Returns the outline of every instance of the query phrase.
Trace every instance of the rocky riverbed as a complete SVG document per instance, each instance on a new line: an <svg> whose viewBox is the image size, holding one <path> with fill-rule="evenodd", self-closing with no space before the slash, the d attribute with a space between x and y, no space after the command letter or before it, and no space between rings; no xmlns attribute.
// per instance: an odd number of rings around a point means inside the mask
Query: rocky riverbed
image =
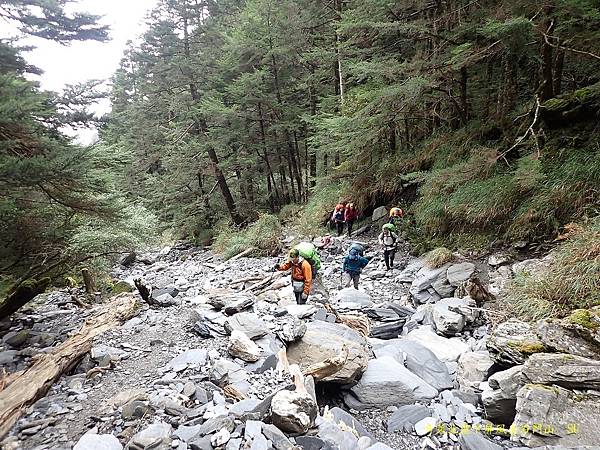
<svg viewBox="0 0 600 450"><path fill-rule="evenodd" d="M30 406L2 443L2 449L203 449L349 449L493 449L560 445L591 449L598 436L600 368L596 360L600 343L594 328L567 321L542 322L535 327L512 319L490 331L479 300L468 296L473 274L498 296L516 270L538 270L544 260L516 263L498 254L485 261L471 261L457 256L454 261L435 268L401 250L398 268L386 272L372 237L363 239L372 260L363 273L360 291L340 286L341 259L352 241L347 238L320 240L324 289L310 297L308 305L295 305L288 278L270 272L277 258L244 258L222 263L213 253L181 244L155 253L127 258L111 272L120 287L133 290L133 279L142 278L153 288L153 307L140 300L140 312L125 324L97 337L92 350L74 369L55 383L45 397ZM0 363L7 373L15 373L72 335L100 304L86 310L71 302L72 292L61 290L46 294L3 325ZM295 363L306 376L291 376ZM595 324L596 311L588 311L586 317Z"/></svg>

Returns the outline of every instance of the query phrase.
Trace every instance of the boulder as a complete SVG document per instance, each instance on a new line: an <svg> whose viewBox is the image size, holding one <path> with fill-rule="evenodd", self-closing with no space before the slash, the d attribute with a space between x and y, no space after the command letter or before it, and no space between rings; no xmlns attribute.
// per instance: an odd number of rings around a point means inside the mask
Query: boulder
<svg viewBox="0 0 600 450"><path fill-rule="evenodd" d="M496 423L500 423L507 424L513 422L516 412L516 404L517 392L524 384L521 373L524 366L518 365L504 371L498 372L489 377L488 382L490 389L483 390L481 394L481 398L484 408L486 418Z"/></svg>
<svg viewBox="0 0 600 450"><path fill-rule="evenodd" d="M296 317L292 317L291 320L283 325L281 331L277 334L283 341L288 343L295 342L304 336L306 332L307 328L306 324L303 321Z"/></svg>
<svg viewBox="0 0 600 450"><path fill-rule="evenodd" d="M439 301L433 305L433 320L437 330L443 334L451 336L461 332L466 325L467 321L464 315L455 311L462 306L466 306L467 302L463 299L453 298L446 298Z"/></svg>
<svg viewBox="0 0 600 450"><path fill-rule="evenodd" d="M164 446L170 446L171 442L172 426L163 422L158 422L150 425L143 430L134 435L127 447L138 448L164 448Z"/></svg>
<svg viewBox="0 0 600 450"><path fill-rule="evenodd" d="M446 338L438 335L428 326L422 326L410 332L406 337L407 339L418 342L430 350L443 362L457 361L461 354L469 351L469 345L458 338Z"/></svg>
<svg viewBox="0 0 600 450"><path fill-rule="evenodd" d="M135 262L137 258L137 254L135 252L131 252L121 257L119 261L119 264L123 266L127 267L134 263Z"/></svg>
<svg viewBox="0 0 600 450"><path fill-rule="evenodd" d="M397 321L381 323L376 325L371 328L370 336L374 338L383 339L392 339L397 338L401 335L405 321L405 318Z"/></svg>
<svg viewBox="0 0 600 450"><path fill-rule="evenodd" d="M600 428L597 421L600 416L600 404L596 395L584 394L576 394L562 387L527 384L520 389L517 395L516 416L511 428L511 440L518 441L529 447L548 445L578 446L591 445L597 445L600 440Z"/></svg>
<svg viewBox="0 0 600 450"><path fill-rule="evenodd" d="M571 389L589 389L600 390L600 361L568 354L546 353L538 353L531 356L525 363L522 372L525 383L556 385Z"/></svg>
<svg viewBox="0 0 600 450"><path fill-rule="evenodd" d="M437 390L389 356L386 356L369 361L367 368L360 380L351 390L354 395L364 408L411 404L417 401L428 400L438 395Z"/></svg>
<svg viewBox="0 0 600 450"><path fill-rule="evenodd" d="M563 319L543 320L538 323L537 330L538 336L547 347L558 352L570 353L579 356L590 358L597 358L600 354L600 307L595 307L590 309L581 309L573 311L569 316Z"/></svg>
<svg viewBox="0 0 600 450"><path fill-rule="evenodd" d="M262 423L262 434L271 442L274 449L277 450L294 450L295 447L290 441L276 426L269 424Z"/></svg>
<svg viewBox="0 0 600 450"><path fill-rule="evenodd" d="M447 269L451 265L447 264L439 268L431 268L427 266L423 266L417 273L410 287L409 291L417 303L433 303L444 297L450 296L454 289L449 284L446 277Z"/></svg>
<svg viewBox="0 0 600 450"><path fill-rule="evenodd" d="M527 323L514 319L511 319L499 325L489 336L487 343L487 347L493 359L501 365L510 366L523 364L528 357L535 353L545 351L545 346L536 335L534 329Z"/></svg>
<svg viewBox="0 0 600 450"><path fill-rule="evenodd" d="M266 335L268 333L269 329L264 321L258 317L255 313L241 312L227 319L224 326L226 331L230 334L234 329L241 331L252 340L256 339Z"/></svg>
<svg viewBox="0 0 600 450"><path fill-rule="evenodd" d="M446 364L439 360L433 352L419 342L406 339L394 339L381 346L374 346L374 352L376 357L389 356L393 357L397 362L406 366L410 371L418 376L437 390L449 389L453 387L453 380L449 373Z"/></svg>
<svg viewBox="0 0 600 450"><path fill-rule="evenodd" d="M480 392L479 386L481 382L487 380L489 372L494 363L487 351L480 351L476 352L468 352L461 355L458 361L457 375L456 379L460 390L462 391L475 393Z"/></svg>
<svg viewBox="0 0 600 450"><path fill-rule="evenodd" d="M230 316L241 312L252 307L255 302L255 298L253 294L236 294L235 298L232 295L224 308L224 313Z"/></svg>
<svg viewBox="0 0 600 450"><path fill-rule="evenodd" d="M303 369L315 364L320 363L329 358L334 358L344 352L344 346L348 352L348 356L342 368L337 372L329 376L325 377L323 381L330 381L338 383L348 383L354 381L366 369L369 356L368 343L364 337L354 330L344 325L320 321L315 321L307 324L307 331L301 339L289 345L287 352L287 356L290 363L297 364Z"/></svg>
<svg viewBox="0 0 600 450"><path fill-rule="evenodd" d="M117 438L111 434L94 434L88 432L82 436L72 449L75 450L122 450L123 446Z"/></svg>
<svg viewBox="0 0 600 450"><path fill-rule="evenodd" d="M414 429L415 433L419 436L424 436L431 433L435 428L437 424L437 419L433 417L425 417L419 421L414 425Z"/></svg>
<svg viewBox="0 0 600 450"><path fill-rule="evenodd" d="M241 331L233 329L231 333L227 349L230 355L248 362L256 362L260 358L261 352L260 348L247 336Z"/></svg>
<svg viewBox="0 0 600 450"><path fill-rule="evenodd" d="M281 430L290 433L306 433L313 425L318 412L317 406L312 397L307 393L295 391L281 390L275 394L271 402L271 415L273 424Z"/></svg>
<svg viewBox="0 0 600 450"><path fill-rule="evenodd" d="M489 256L488 260L488 264L491 266L496 267L510 262L512 258L512 255L508 253L503 252L499 252Z"/></svg>
<svg viewBox="0 0 600 450"><path fill-rule="evenodd" d="M387 432L393 432L403 430L408 433L412 432L415 424L426 417L431 416L431 410L425 406L419 405L404 405L406 406L401 406L393 413L389 416L387 423Z"/></svg>
<svg viewBox="0 0 600 450"><path fill-rule="evenodd" d="M373 307L373 302L371 296L365 292L350 287L339 290L336 295L336 299L340 306L351 308L354 304L355 308L369 307Z"/></svg>
<svg viewBox="0 0 600 450"><path fill-rule="evenodd" d="M372 214L372 222L376 222L387 217L388 213L388 211L385 206L380 206L375 209Z"/></svg>
<svg viewBox="0 0 600 450"><path fill-rule="evenodd" d="M359 437L365 436L372 438L371 433L355 418L352 415L338 407L333 407L329 411L337 425L342 424L355 430Z"/></svg>

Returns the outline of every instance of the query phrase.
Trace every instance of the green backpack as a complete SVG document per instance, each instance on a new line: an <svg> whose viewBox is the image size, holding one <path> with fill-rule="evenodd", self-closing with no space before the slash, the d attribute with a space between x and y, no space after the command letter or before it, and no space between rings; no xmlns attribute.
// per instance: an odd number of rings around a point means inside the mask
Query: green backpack
<svg viewBox="0 0 600 450"><path fill-rule="evenodd" d="M321 264L320 259L316 248L314 244L307 242L302 242L293 247L298 250L300 256L307 260L312 267L313 265L316 271L320 270Z"/></svg>

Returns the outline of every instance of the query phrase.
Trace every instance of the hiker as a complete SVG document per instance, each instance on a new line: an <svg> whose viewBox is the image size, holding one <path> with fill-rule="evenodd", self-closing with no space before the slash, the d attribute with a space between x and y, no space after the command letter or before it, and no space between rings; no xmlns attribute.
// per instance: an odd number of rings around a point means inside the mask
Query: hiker
<svg viewBox="0 0 600 450"><path fill-rule="evenodd" d="M321 293L324 297L328 298L329 294L322 281L319 272L321 266L321 262L315 245L309 242L302 242L294 246L290 252L288 262L280 266L275 266L276 270L284 271L292 268L292 282L296 299L299 304L305 304L309 294L317 292ZM308 277L304 272L305 267L304 263L308 263L310 279L307 282ZM304 281L303 287L299 282L294 285L295 281ZM295 258L297 258L297 262L294 264ZM296 263L296 269L293 268ZM298 288L302 290L297 292Z"/></svg>
<svg viewBox="0 0 600 450"><path fill-rule="evenodd" d="M384 251L384 258L386 266L386 270L389 270L393 268L394 260L396 251L396 247L397 235L395 232L395 227L392 223L388 223L383 225L381 233L378 238L379 242L382 246Z"/></svg>
<svg viewBox="0 0 600 450"><path fill-rule="evenodd" d="M288 261L282 265L276 264L274 268L277 271L286 271L291 269L292 286L297 304L305 304L309 296L313 278L311 266L307 260L301 257L298 249L294 248L289 251L288 257Z"/></svg>
<svg viewBox="0 0 600 450"><path fill-rule="evenodd" d="M394 227L393 232L397 232L398 229L404 215L404 213L402 209L398 207L394 207L390 209L390 210L388 223L392 224Z"/></svg>
<svg viewBox="0 0 600 450"><path fill-rule="evenodd" d="M331 221L336 226L338 237L343 233L344 229L345 205L342 203L338 203L335 208L332 214Z"/></svg>
<svg viewBox="0 0 600 450"><path fill-rule="evenodd" d="M355 208L353 203L348 203L346 207L345 212L344 219L347 225L347 233L349 237L351 236L352 232L352 228L354 223L358 216L358 212Z"/></svg>
<svg viewBox="0 0 600 450"><path fill-rule="evenodd" d="M348 255L344 257L342 269L345 280L344 284L347 288L353 281L354 288L358 290L359 281L362 270L369 262L369 258L364 257L364 247L357 243L355 243L350 246Z"/></svg>

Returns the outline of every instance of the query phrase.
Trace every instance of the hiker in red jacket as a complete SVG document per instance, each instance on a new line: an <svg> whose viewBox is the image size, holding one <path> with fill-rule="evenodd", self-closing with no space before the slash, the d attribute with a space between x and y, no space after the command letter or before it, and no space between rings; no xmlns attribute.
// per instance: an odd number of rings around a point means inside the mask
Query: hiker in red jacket
<svg viewBox="0 0 600 450"><path fill-rule="evenodd" d="M348 203L346 207L345 212L344 219L347 225L347 231L349 237L350 235L351 237L353 224L358 217L358 212L355 207L353 203Z"/></svg>

